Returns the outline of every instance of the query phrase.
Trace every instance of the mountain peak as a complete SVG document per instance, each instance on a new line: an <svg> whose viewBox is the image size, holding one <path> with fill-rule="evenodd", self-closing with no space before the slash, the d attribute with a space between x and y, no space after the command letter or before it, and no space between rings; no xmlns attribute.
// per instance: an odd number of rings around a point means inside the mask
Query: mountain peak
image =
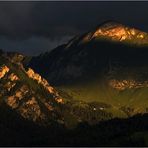
<svg viewBox="0 0 148 148"><path fill-rule="evenodd" d="M116 21L108 20L110 21L106 21L97 26L95 29L86 34L80 42L81 43L85 43L91 41L92 39L97 41L98 40L103 39L107 39L113 41L120 42L124 42L128 43L141 45L146 44L148 44L148 34L135 28L124 25Z"/></svg>
<svg viewBox="0 0 148 148"><path fill-rule="evenodd" d="M137 29L123 25L122 24L115 21L108 21L104 23L101 26L96 29L93 35L93 38L107 37L108 38L115 41L129 41L127 42L132 41L133 43L136 42L142 43L145 42L145 44L148 40L146 39L147 37L147 33L141 31Z"/></svg>

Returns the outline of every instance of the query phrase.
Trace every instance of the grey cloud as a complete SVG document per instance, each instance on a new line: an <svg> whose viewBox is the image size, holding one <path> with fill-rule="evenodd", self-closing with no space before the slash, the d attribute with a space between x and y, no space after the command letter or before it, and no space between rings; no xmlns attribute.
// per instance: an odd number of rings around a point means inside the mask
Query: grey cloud
<svg viewBox="0 0 148 148"><path fill-rule="evenodd" d="M33 37L22 40L10 40L6 38L1 37L0 40L0 47L1 49L5 49L5 51L13 51L25 54L26 55L37 55L43 52L52 50L54 47L55 49L55 47L67 42L67 40L71 38L71 36L65 36L65 37L57 39L51 39L44 37Z"/></svg>
<svg viewBox="0 0 148 148"><path fill-rule="evenodd" d="M100 23L108 19L112 19L120 21L123 23L138 27L147 31L148 29L147 24L148 26L148 21L145 15L148 15L148 11L147 6L148 6L148 2L19 2L0 2L0 34L12 39L22 39L27 38L33 36L45 36L51 38L55 38L60 36L70 35L74 35L88 30Z"/></svg>
<svg viewBox="0 0 148 148"><path fill-rule="evenodd" d="M9 1L8 2L0 1L0 48L4 48L6 49L13 50L17 49L27 54L34 54L38 53L42 50L50 49L56 46L65 42L71 37L89 30L101 23L109 19L116 20L126 25L132 26L140 29L148 32L148 18L147 20L148 12L148 2L115 2L101 2L97 1L89 2L70 2L66 1L60 2L52 2L54 1L44 2L39 1L33 2L17 1L13 2Z"/></svg>

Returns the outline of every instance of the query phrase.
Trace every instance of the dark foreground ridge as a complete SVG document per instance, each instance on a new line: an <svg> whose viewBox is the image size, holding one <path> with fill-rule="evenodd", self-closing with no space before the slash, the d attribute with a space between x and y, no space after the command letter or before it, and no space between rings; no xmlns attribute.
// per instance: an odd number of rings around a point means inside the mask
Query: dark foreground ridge
<svg viewBox="0 0 148 148"><path fill-rule="evenodd" d="M140 114L130 118L126 119L113 119L109 121L101 122L98 124L93 126L89 125L85 122L80 124L74 129L68 129L62 126L55 123L51 125L47 128L25 120L16 114L14 114L11 110L7 110L7 114L4 115L3 113L6 108L1 108L0 111L1 118L0 123L0 137L1 139L0 146L147 146L148 122L148 114Z"/></svg>

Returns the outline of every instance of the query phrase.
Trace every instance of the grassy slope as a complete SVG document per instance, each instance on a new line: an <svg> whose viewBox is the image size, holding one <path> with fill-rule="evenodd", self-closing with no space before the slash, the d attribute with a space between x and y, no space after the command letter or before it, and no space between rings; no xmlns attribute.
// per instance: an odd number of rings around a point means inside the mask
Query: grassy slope
<svg viewBox="0 0 148 148"><path fill-rule="evenodd" d="M134 113L143 112L145 112L147 107L148 107L148 88L130 89L129 89L122 91L118 91L112 88L110 88L104 84L99 85L101 84L97 81L89 83L85 84L71 85L61 86L57 88L59 89L66 93L70 96L75 100L83 101L88 102L100 102L108 104L112 106L111 108L105 110L114 114L114 116L122 117L126 117L126 114L122 111L119 109L122 107L127 107L134 108Z"/></svg>

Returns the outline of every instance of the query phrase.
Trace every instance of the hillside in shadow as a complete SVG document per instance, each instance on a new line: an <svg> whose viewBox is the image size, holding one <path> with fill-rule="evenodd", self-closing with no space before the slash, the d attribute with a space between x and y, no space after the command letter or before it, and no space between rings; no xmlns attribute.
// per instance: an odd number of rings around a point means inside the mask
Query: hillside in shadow
<svg viewBox="0 0 148 148"><path fill-rule="evenodd" d="M147 55L148 57L148 48L147 46L135 45L126 44L101 40L97 41L93 40L88 43L80 45L74 45L66 49L66 45L60 46L48 53L48 52L39 56L35 57L32 58L28 66L31 67L47 79L48 79L51 84L56 85L70 83L74 83L82 81L91 81L91 80L96 78L101 79L107 75L109 71L116 67L119 68L125 68L132 69L130 68L137 70L137 73L140 73L138 69L138 68L147 66L148 64ZM121 73L121 76L126 73L128 72L124 70L119 72L118 78ZM144 71L141 71L143 74L146 70L145 68ZM67 71L71 68L72 66L71 71ZM147 79L147 76L142 78Z"/></svg>
<svg viewBox="0 0 148 148"><path fill-rule="evenodd" d="M0 108L0 113L1 117L0 122L0 137L1 141L0 142L0 146L147 146L148 134L148 114L142 114L144 115L139 114L127 119L114 119L106 121L103 121L96 125L89 125L84 122L79 124L76 128L72 129L68 129L61 125L56 123L52 123L49 127L40 126L32 122L23 119L17 114L11 110L4 106L4 108Z"/></svg>

